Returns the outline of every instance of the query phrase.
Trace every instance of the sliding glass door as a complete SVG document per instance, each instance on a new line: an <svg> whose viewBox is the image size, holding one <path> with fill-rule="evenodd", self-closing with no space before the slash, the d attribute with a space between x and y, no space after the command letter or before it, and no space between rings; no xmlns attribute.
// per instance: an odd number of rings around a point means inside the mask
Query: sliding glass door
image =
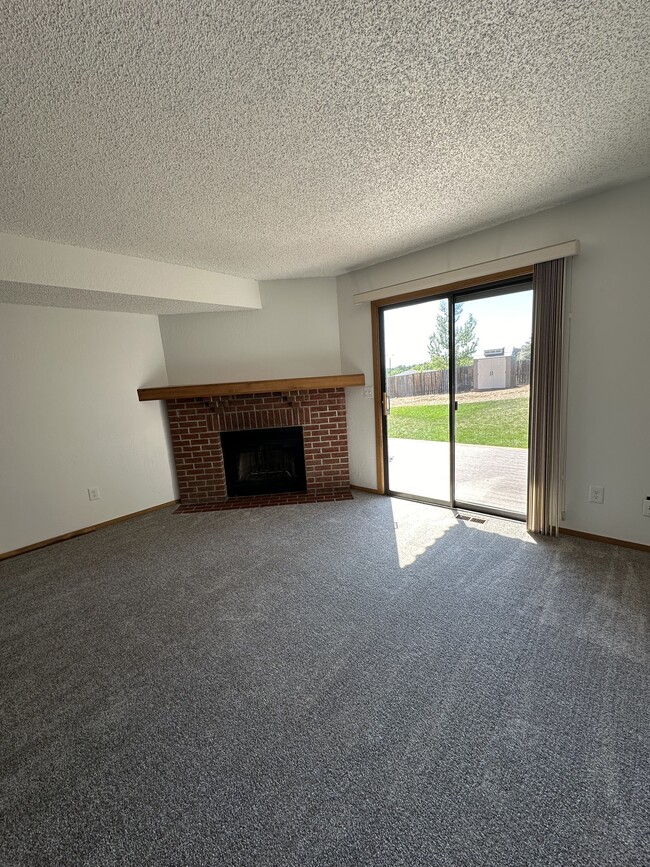
<svg viewBox="0 0 650 867"><path fill-rule="evenodd" d="M390 490L414 497L428 499L447 504L451 498L449 388L449 367L433 370L420 363L430 357L431 323L441 316L448 322L449 299L436 299L385 309L383 321L384 370L384 400L386 473Z"/></svg>
<svg viewBox="0 0 650 867"><path fill-rule="evenodd" d="M455 324L455 382L456 386L454 428L455 504L525 517L527 493L529 390L532 322L532 289L528 283L526 288L513 292L486 292L460 296L453 301Z"/></svg>
<svg viewBox="0 0 650 867"><path fill-rule="evenodd" d="M532 285L528 282L463 292L389 306L380 310L380 339L382 363L385 475L389 492L443 504L524 518L527 492L528 420L532 313Z"/></svg>

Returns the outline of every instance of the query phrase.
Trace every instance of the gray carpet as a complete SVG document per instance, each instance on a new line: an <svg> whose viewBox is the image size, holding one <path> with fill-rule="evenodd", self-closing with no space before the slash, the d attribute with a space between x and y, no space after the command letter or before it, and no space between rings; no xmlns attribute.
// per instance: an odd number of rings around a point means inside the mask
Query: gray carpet
<svg viewBox="0 0 650 867"><path fill-rule="evenodd" d="M650 556L575 539L530 541L519 525L493 520L481 526L456 520L444 509L358 494L355 501L180 516L160 512L0 564L2 789L0 863L4 865L413 865L646 865L650 863L648 617L650 594Z"/></svg>

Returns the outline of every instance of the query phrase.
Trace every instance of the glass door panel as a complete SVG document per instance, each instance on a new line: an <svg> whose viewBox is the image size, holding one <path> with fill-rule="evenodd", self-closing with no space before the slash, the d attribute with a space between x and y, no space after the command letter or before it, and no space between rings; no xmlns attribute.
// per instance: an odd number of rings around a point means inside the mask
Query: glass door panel
<svg viewBox="0 0 650 867"><path fill-rule="evenodd" d="M485 510L521 516L525 515L527 502L528 428L533 291L529 283L513 291L490 291L457 297L453 300L455 383L454 448L455 483L454 502L466 506L474 505Z"/></svg>
<svg viewBox="0 0 650 867"><path fill-rule="evenodd" d="M451 505L449 387L449 299L436 299L409 303L382 309L381 330L384 368L383 401L385 419L386 469L387 486L389 491Z"/></svg>

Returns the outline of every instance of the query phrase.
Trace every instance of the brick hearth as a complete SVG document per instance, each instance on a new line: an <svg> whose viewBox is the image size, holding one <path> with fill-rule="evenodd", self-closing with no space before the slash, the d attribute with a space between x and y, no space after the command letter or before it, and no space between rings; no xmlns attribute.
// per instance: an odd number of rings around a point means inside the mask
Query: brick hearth
<svg viewBox="0 0 650 867"><path fill-rule="evenodd" d="M331 498L339 499L350 493L345 401L344 388L322 388L211 397L183 397L167 400L169 423L176 466L181 504L178 511L203 510L211 507L240 508L284 502L313 502ZM307 490L301 495L292 494L228 499L220 435L221 431L244 430L298 426L303 428Z"/></svg>
<svg viewBox="0 0 650 867"><path fill-rule="evenodd" d="M306 492L294 492L264 495L234 497L220 503L212 503L179 505L175 513L188 514L197 512L222 511L239 509L260 508L279 505L291 505L349 500L353 499L351 490L329 490Z"/></svg>

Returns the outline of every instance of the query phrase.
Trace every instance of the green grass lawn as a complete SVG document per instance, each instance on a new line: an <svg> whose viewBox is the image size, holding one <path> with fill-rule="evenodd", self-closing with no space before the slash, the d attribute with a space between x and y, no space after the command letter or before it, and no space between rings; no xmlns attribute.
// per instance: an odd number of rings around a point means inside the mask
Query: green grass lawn
<svg viewBox="0 0 650 867"><path fill-rule="evenodd" d="M456 439L458 443L528 448L528 397L515 399L468 403L463 404L461 398L456 415ZM394 438L441 441L449 441L448 409L446 405L397 406L391 409L388 421L388 436Z"/></svg>

